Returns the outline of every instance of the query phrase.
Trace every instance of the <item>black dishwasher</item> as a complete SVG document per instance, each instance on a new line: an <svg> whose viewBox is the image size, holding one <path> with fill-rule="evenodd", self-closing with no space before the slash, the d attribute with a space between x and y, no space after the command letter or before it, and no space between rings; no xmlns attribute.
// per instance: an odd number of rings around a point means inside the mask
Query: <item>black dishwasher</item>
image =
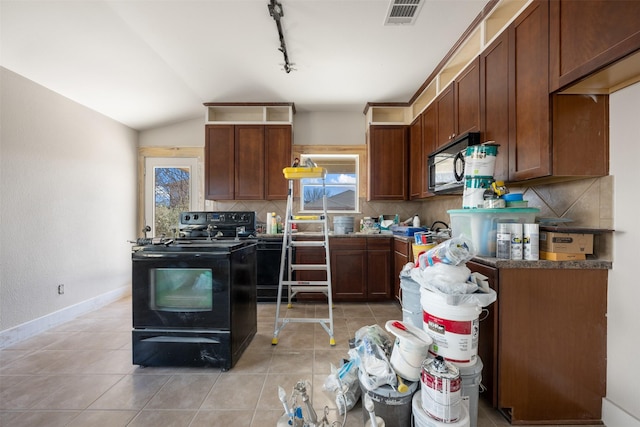
<svg viewBox="0 0 640 427"><path fill-rule="evenodd" d="M257 249L257 302L276 302L279 282L280 266L283 242L281 238L273 237L275 238L258 238ZM287 302L287 296L286 289L284 287L281 300L283 302ZM291 252L295 255L295 248ZM286 277L286 270L284 274Z"/></svg>

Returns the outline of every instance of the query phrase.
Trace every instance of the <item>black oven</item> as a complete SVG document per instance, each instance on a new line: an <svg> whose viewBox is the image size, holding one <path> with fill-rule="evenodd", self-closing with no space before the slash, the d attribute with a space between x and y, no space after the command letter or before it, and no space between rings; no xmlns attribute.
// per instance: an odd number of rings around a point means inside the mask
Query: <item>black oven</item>
<svg viewBox="0 0 640 427"><path fill-rule="evenodd" d="M136 247L132 253L133 363L144 366L219 366L224 370L232 368L257 331L256 294L256 245L254 240L209 242L185 241Z"/></svg>

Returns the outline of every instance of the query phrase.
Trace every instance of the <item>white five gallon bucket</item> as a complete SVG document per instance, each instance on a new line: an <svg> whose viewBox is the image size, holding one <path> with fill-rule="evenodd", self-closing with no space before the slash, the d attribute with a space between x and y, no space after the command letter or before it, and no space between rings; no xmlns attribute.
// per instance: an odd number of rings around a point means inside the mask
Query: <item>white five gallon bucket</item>
<svg viewBox="0 0 640 427"><path fill-rule="evenodd" d="M422 363L426 359L432 340L430 336L422 330L415 327L409 324L394 320L390 320L385 324L385 328L396 337L390 359L390 364L398 375L410 381L419 381L421 376Z"/></svg>
<svg viewBox="0 0 640 427"><path fill-rule="evenodd" d="M470 427L470 418L464 405L461 405L461 411L460 416L457 421L447 423L434 419L426 412L422 406L422 390L419 390L413 395L412 405L413 427Z"/></svg>
<svg viewBox="0 0 640 427"><path fill-rule="evenodd" d="M476 304L454 305L447 304L445 297L421 287L421 302L423 310L423 328L431 337L434 343L430 346L429 353L435 356L441 356L447 361L452 362L459 366L469 366L476 363L478 347L479 327L479 318L482 308Z"/></svg>

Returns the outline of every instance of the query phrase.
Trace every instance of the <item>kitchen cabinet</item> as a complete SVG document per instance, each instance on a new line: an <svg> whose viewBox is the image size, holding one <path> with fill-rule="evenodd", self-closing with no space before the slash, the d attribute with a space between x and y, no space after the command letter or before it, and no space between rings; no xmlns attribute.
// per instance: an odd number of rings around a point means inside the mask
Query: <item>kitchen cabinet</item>
<svg viewBox="0 0 640 427"><path fill-rule="evenodd" d="M369 126L367 150L368 160L368 200L393 200L400 201L408 199L408 145L407 126L401 125L373 125Z"/></svg>
<svg viewBox="0 0 640 427"><path fill-rule="evenodd" d="M509 117L509 181L518 181L551 175L550 106L548 83L548 2L536 0L508 27L510 56L509 109L511 113Z"/></svg>
<svg viewBox="0 0 640 427"><path fill-rule="evenodd" d="M282 173L282 169L291 163L292 130L290 125L217 124L206 126L205 153L205 198L215 200L275 200L286 199L288 184Z"/></svg>
<svg viewBox="0 0 640 427"><path fill-rule="evenodd" d="M424 112L417 117L411 125L409 129L409 196L411 200L422 199L433 195L428 190L428 155L435 150L435 138L436 114L434 106L430 105Z"/></svg>
<svg viewBox="0 0 640 427"><path fill-rule="evenodd" d="M595 424L601 420L601 403L606 391L606 347L607 269L538 268L488 268L479 263L469 262L468 267L489 277L498 294L498 299L489 309L489 316L480 322L479 354L483 361L483 383L492 389L486 395L513 424Z"/></svg>
<svg viewBox="0 0 640 427"><path fill-rule="evenodd" d="M407 263L413 261L412 244L410 240L395 238L393 240L393 247L394 267L393 272L394 276L393 285L393 297L400 299L400 278L399 276L402 269Z"/></svg>
<svg viewBox="0 0 640 427"><path fill-rule="evenodd" d="M578 0L551 0L550 5L550 91L556 91L640 49L640 2L623 0L594 0L586 2Z"/></svg>
<svg viewBox="0 0 640 427"><path fill-rule="evenodd" d="M436 148L440 148L466 132L478 131L480 127L480 107L479 58L476 58L462 71L458 77L439 94L435 101L437 120Z"/></svg>
<svg viewBox="0 0 640 427"><path fill-rule="evenodd" d="M364 301L387 300L391 298L391 238L377 237L372 238L362 237L350 237L346 238L330 238L330 248L333 300L338 301Z"/></svg>
<svg viewBox="0 0 640 427"><path fill-rule="evenodd" d="M493 176L496 180L509 181L509 115L509 54L508 45L509 39L506 31L499 36L482 53L480 57L480 83L481 127L481 141L494 141L499 144Z"/></svg>
<svg viewBox="0 0 640 427"><path fill-rule="evenodd" d="M515 182L542 178L551 179L608 175L608 95L577 95L549 94L548 61L548 12L549 2L536 0L514 21L507 31L508 40L500 36L482 55L483 111L482 118L485 136L501 145L496 162L496 178L509 177L504 181ZM507 85L508 107L505 108L504 86L500 85L499 79L504 79L504 49L508 49L508 66ZM504 126L505 114L508 118L508 132ZM504 134L508 133L508 144L503 144ZM508 173L505 173L505 161L508 165Z"/></svg>

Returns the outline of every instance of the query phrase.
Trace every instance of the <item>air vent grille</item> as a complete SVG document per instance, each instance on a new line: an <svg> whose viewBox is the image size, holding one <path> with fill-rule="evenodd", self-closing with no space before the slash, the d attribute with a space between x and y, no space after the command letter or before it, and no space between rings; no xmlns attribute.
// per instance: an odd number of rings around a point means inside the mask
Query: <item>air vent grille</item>
<svg viewBox="0 0 640 427"><path fill-rule="evenodd" d="M409 25L414 24L422 7L425 0L391 0L385 21L385 25L397 25L402 24Z"/></svg>

